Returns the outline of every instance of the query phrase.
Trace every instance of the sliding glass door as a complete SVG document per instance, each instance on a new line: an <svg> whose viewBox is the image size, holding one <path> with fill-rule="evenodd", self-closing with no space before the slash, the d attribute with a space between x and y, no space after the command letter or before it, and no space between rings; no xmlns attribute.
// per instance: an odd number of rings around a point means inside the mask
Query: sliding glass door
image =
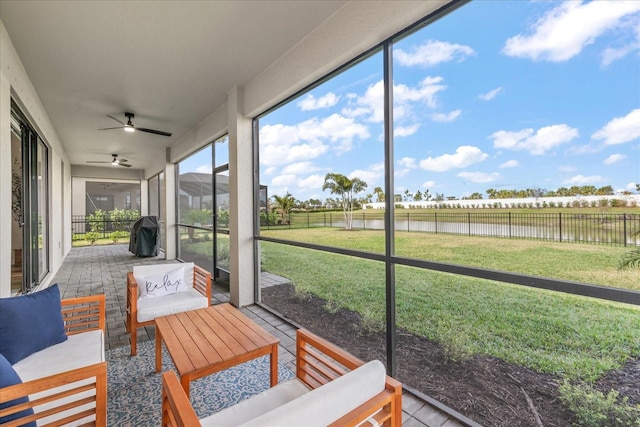
<svg viewBox="0 0 640 427"><path fill-rule="evenodd" d="M48 201L48 147L31 126L16 105L12 103L12 155L13 159L12 172L12 210L13 214L12 247L14 255L12 279L15 278L14 290L27 293L40 283L49 271L49 255L48 226L49 222Z"/></svg>

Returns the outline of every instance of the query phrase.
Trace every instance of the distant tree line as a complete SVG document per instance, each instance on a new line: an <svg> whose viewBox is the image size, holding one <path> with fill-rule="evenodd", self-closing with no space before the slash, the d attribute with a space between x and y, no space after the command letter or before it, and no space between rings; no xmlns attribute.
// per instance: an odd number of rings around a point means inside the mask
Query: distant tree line
<svg viewBox="0 0 640 427"><path fill-rule="evenodd" d="M350 205L352 209L360 209L363 204L376 202L381 203L386 201L385 191L380 187L375 187L372 192L358 198L354 193L350 195L351 199L347 205L342 197L336 198L327 198L323 201L319 199L311 198L305 201L299 200L289 193L284 196L273 195L268 204L277 209L282 218L292 210L345 210L345 206ZM610 185L599 187L587 185L581 186L561 187L555 190L549 190L542 188L512 189L498 189L490 188L486 190L487 199L537 198L548 197L595 196L607 196L614 195L614 188ZM428 189L412 192L407 189L402 193L394 194L393 200L397 203L404 202L435 201L439 202L457 200L456 196L446 196L441 193L432 194ZM470 195L461 198L461 200L483 200L485 196L477 191ZM341 181L333 181L333 175L337 176L341 179L346 177L340 174L329 174L329 179L324 183L333 182L339 189ZM359 184L355 187L362 192L367 184L357 178L352 179ZM640 184L636 184L636 193L640 194ZM631 191L623 191L620 195L631 195ZM327 186L324 190L331 188Z"/></svg>

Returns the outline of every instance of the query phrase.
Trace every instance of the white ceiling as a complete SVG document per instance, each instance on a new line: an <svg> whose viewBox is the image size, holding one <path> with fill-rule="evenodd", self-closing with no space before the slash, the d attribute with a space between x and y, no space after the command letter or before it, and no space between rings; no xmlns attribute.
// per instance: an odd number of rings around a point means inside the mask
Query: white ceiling
<svg viewBox="0 0 640 427"><path fill-rule="evenodd" d="M80 1L47 1L1 0L0 17L67 153L72 165L86 165L87 161L111 160L111 153L117 153L136 168L144 169L151 160L148 153L172 145L227 101L227 91L236 86L244 86L347 3L343 1ZM162 130L174 134L168 137L139 132L130 134L118 129L101 131L96 129L118 126L107 114L125 120L124 111L135 112L134 124L139 127Z"/></svg>

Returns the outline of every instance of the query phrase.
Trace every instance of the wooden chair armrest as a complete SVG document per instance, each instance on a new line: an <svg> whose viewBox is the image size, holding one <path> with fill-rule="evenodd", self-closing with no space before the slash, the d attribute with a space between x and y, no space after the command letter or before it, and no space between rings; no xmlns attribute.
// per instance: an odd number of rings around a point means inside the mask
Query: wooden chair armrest
<svg viewBox="0 0 640 427"><path fill-rule="evenodd" d="M61 300L62 315L67 335L71 335L88 331L101 329L106 334L106 298L104 294L65 299Z"/></svg>
<svg viewBox="0 0 640 427"><path fill-rule="evenodd" d="M106 426L107 404L107 365L105 361L96 364L6 387L0 389L0 404L19 398L63 386L67 386L65 389L24 403L6 408L0 410L0 417L12 414L30 408L37 408L46 403L49 408L8 423L6 427L17 426L57 414L64 418L55 425L65 425L95 414L95 425L101 427ZM69 401L69 397L91 390L95 390L95 395L84 397L78 396L75 400ZM95 401L95 408L78 410L77 408ZM96 378L93 382L78 385L72 383L91 378ZM60 413L70 411L64 415Z"/></svg>
<svg viewBox="0 0 640 427"><path fill-rule="evenodd" d="M138 287L137 282L132 272L127 272L127 310L131 313L137 313Z"/></svg>
<svg viewBox="0 0 640 427"><path fill-rule="evenodd" d="M364 364L361 360L334 344L304 329L298 329L296 344L296 374L298 379L314 389ZM339 426L357 425L374 414L373 418L380 424L391 426L401 425L402 416L402 384L392 377L386 376L385 385L385 390L339 419L332 425Z"/></svg>
<svg viewBox="0 0 640 427"><path fill-rule="evenodd" d="M199 292L206 297L210 305L212 294L212 282L211 273L204 269L194 264L194 270L193 287Z"/></svg>
<svg viewBox="0 0 640 427"><path fill-rule="evenodd" d="M162 427L191 427L200 426L199 420L190 403L190 401L186 394L177 377L173 371L165 371L162 375Z"/></svg>
<svg viewBox="0 0 640 427"><path fill-rule="evenodd" d="M334 344L304 329L297 329L296 352L296 374L299 379L307 385L314 389L362 365L362 361Z"/></svg>

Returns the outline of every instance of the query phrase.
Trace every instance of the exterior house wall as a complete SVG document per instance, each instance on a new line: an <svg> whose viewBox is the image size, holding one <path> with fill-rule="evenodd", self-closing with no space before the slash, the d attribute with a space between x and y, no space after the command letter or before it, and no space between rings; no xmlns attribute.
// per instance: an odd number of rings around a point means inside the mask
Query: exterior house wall
<svg viewBox="0 0 640 427"><path fill-rule="evenodd" d="M48 167L49 196L48 200L49 220L53 226L49 227L49 251L50 259L49 266L50 272L42 281L41 286L47 286L70 248L71 235L70 230L70 192L61 191L60 185L70 179L67 174L67 165L63 168L61 164L69 165L67 156L42 104L21 62L4 26L0 20L0 95L0 297L9 297L11 292L11 224L12 220L11 211L11 98L16 101L38 134L48 147ZM69 223L69 228L62 230L59 225Z"/></svg>

